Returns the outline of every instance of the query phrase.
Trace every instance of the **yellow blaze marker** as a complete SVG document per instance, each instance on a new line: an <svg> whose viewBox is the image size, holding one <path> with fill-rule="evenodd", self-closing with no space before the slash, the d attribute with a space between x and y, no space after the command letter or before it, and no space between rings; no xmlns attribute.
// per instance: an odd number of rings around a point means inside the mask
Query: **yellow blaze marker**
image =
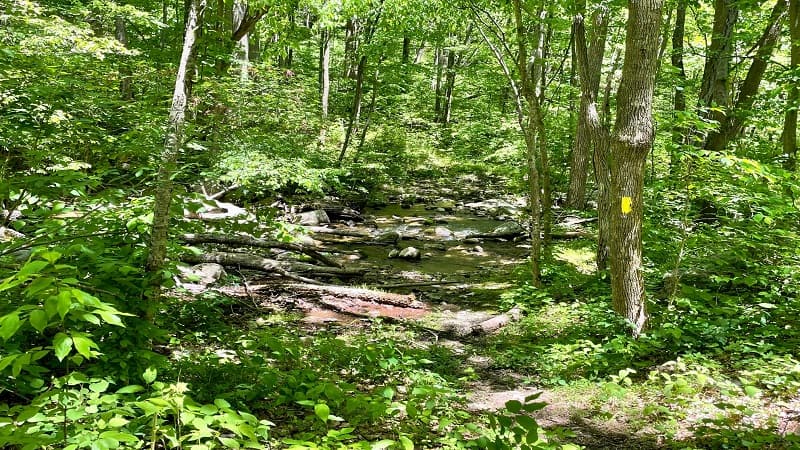
<svg viewBox="0 0 800 450"><path fill-rule="evenodd" d="M632 198L627 196L623 197L622 196L621 206L621 210L623 214L626 214L631 213L632 209Z"/></svg>

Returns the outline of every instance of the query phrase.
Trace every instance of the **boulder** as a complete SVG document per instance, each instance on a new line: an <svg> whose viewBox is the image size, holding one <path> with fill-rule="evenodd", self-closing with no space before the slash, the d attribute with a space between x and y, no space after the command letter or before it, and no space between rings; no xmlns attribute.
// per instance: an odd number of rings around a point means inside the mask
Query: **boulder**
<svg viewBox="0 0 800 450"><path fill-rule="evenodd" d="M392 259L398 257L400 250L396 249L393 249L389 252L388 257L388 258Z"/></svg>
<svg viewBox="0 0 800 450"><path fill-rule="evenodd" d="M394 231L389 231L380 234L376 236L374 240L380 243L395 244L401 240L401 236L398 232Z"/></svg>
<svg viewBox="0 0 800 450"><path fill-rule="evenodd" d="M452 238L453 236L453 232L449 229L445 227L439 226L438 226L434 228L434 234L436 237L443 238Z"/></svg>
<svg viewBox="0 0 800 450"><path fill-rule="evenodd" d="M421 253L417 248L413 247L407 247L402 249L397 256L400 258L408 260L419 260L421 257Z"/></svg>
<svg viewBox="0 0 800 450"><path fill-rule="evenodd" d="M215 263L202 263L190 267L184 266L177 266L180 273L180 284L183 285L189 284L198 285L205 287L218 281L225 273L223 266Z"/></svg>
<svg viewBox="0 0 800 450"><path fill-rule="evenodd" d="M331 222L325 210L318 209L320 210L316 210L304 212L297 215L297 220L300 225L309 226L317 226L323 224L327 224Z"/></svg>

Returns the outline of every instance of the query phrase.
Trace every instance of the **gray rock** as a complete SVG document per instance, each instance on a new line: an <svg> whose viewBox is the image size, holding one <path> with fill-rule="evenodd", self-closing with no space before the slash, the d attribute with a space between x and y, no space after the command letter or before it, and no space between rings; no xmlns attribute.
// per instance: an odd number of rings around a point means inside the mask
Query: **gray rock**
<svg viewBox="0 0 800 450"><path fill-rule="evenodd" d="M375 237L375 241L382 243L395 244L401 240L401 236L398 232L394 231L389 231L380 234Z"/></svg>
<svg viewBox="0 0 800 450"><path fill-rule="evenodd" d="M398 257L400 250L396 249L393 249L389 252L388 257L390 259Z"/></svg>
<svg viewBox="0 0 800 450"><path fill-rule="evenodd" d="M413 247L407 247L402 249L397 256L400 258L408 260L419 260L421 257L421 253L417 248Z"/></svg>
<svg viewBox="0 0 800 450"><path fill-rule="evenodd" d="M499 237L507 237L518 235L522 235L526 233L526 230L516 222L508 222L494 229L491 233L491 235Z"/></svg>
<svg viewBox="0 0 800 450"><path fill-rule="evenodd" d="M434 234L436 237L445 238L450 238L453 236L453 232L449 229L445 227L440 226L436 226L434 230Z"/></svg>
<svg viewBox="0 0 800 450"><path fill-rule="evenodd" d="M311 226L317 226L322 224L326 224L330 223L330 219L325 211L320 209L301 213L297 217L298 222L300 225Z"/></svg>
<svg viewBox="0 0 800 450"><path fill-rule="evenodd" d="M190 267L182 266L178 266L180 273L180 280L182 284L193 284L205 287L218 281L225 273L223 266L215 263L203 263Z"/></svg>

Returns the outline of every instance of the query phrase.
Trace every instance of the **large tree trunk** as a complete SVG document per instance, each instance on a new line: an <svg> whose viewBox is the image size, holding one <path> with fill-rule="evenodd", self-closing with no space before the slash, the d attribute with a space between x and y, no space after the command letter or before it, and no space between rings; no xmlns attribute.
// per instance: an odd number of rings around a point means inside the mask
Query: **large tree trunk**
<svg viewBox="0 0 800 450"><path fill-rule="evenodd" d="M435 73L435 77L432 81L432 85L435 97L434 110L434 121L438 123L441 116L442 104L442 78L445 64L445 58L444 56L445 52L442 46L437 46L435 50L435 55L434 62L436 70Z"/></svg>
<svg viewBox="0 0 800 450"><path fill-rule="evenodd" d="M592 147L596 145L596 140L592 140L592 133L590 126L589 107L590 103L596 103L598 95L608 28L607 16L608 10L602 7L596 11L594 15L587 58L586 80L581 79L581 95L578 120L577 121L575 140L571 162L570 181L568 196L568 205L575 209L584 209L586 203L585 195L589 161Z"/></svg>
<svg viewBox="0 0 800 450"><path fill-rule="evenodd" d="M732 36L739 12L736 6L736 0L714 0L714 21L710 46L708 47L699 97L700 106L706 108L716 107L714 109L702 112L703 116L722 123L726 115L719 108L728 108L730 104L729 96L730 86L729 74L731 57L733 52L733 41Z"/></svg>
<svg viewBox="0 0 800 450"><path fill-rule="evenodd" d="M551 190L548 151L548 134L544 122L544 108L546 79L546 56L548 52L550 34L547 30L547 13L542 5L539 14L539 26L535 49L532 60L528 62L530 69L528 75L532 97L529 101L535 128L537 146L536 150L539 160L539 183L541 187L542 237L545 245L550 242L552 222L552 194Z"/></svg>
<svg viewBox="0 0 800 450"><path fill-rule="evenodd" d="M467 46L471 40L472 30L472 24L467 29L462 45L462 49L458 51L451 49L448 51L444 92L444 104L438 121L445 125L450 123L452 112L452 106L456 75L456 68L460 66L464 63L464 52L463 48Z"/></svg>
<svg viewBox="0 0 800 450"><path fill-rule="evenodd" d="M153 217L146 269L150 274L152 282L149 303L146 307L145 317L152 321L160 295L162 269L165 261L170 217L170 206L172 198L172 177L176 169L177 159L182 145L187 101L187 78L191 56L194 51L197 32L202 22L202 17L206 4L206 0L192 0L187 17L183 47L175 84L169 118L169 124L163 150L161 155L159 171L157 176Z"/></svg>
<svg viewBox="0 0 800 450"><path fill-rule="evenodd" d="M632 324L634 336L638 336L647 324L647 313L642 264L643 185L646 159L654 139L652 116L653 95L657 62L662 0L629 0L625 56L617 99L617 115L611 142L611 157L610 161L612 210L611 215L611 267L612 295L614 309Z"/></svg>
<svg viewBox="0 0 800 450"><path fill-rule="evenodd" d="M757 93L771 55L780 37L783 19L786 14L786 0L777 0L772 10L770 19L758 42L755 56L744 80L739 87L735 106L731 109L724 112L724 119L720 121L719 128L708 135L705 148L709 150L719 151L723 149L740 134L746 119L750 114Z"/></svg>
<svg viewBox="0 0 800 450"><path fill-rule="evenodd" d="M377 65L376 65L372 81L372 89L370 102L368 107L364 125L362 128L354 160L357 162L366 139L366 137L376 105L379 85L379 81L380 65L383 59L383 55L381 57Z"/></svg>
<svg viewBox="0 0 800 450"><path fill-rule="evenodd" d="M358 36L359 28L357 19L351 18L347 20L345 28L345 42L344 65L344 76L348 78L356 78L358 75L358 46L359 48Z"/></svg>
<svg viewBox="0 0 800 450"><path fill-rule="evenodd" d="M125 64L123 64L119 71L120 73L120 83L119 87L120 91L120 97L124 100L133 100L132 81L132 76L130 68ZM122 46L127 48L128 42L126 24L124 17L120 16L116 16L115 21L115 35L116 39Z"/></svg>
<svg viewBox="0 0 800 450"><path fill-rule="evenodd" d="M792 83L788 93L782 140L784 154L785 154L784 166L787 170L794 171L797 169L797 123L798 117L797 110L800 105L800 91L796 83ZM791 73L794 74L800 65L800 0L789 0L789 23L791 41L790 54L790 63Z"/></svg>
<svg viewBox="0 0 800 450"><path fill-rule="evenodd" d="M410 54L410 45L411 41L410 37L406 34L404 34L402 48L402 54L401 63L403 64L407 64L409 60Z"/></svg>

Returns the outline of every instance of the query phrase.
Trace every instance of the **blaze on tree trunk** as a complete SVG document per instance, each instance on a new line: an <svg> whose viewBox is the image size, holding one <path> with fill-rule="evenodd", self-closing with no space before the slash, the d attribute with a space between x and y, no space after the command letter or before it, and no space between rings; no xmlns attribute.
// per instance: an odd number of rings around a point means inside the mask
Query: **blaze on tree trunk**
<svg viewBox="0 0 800 450"><path fill-rule="evenodd" d="M646 159L654 139L654 129L652 121L652 109L661 16L662 0L629 0L625 54L620 85L617 97L617 115L611 142L610 160L611 180L611 276L613 308L631 323L633 335L638 336L645 327L647 320L646 300L642 270L642 243L643 187Z"/></svg>
<svg viewBox="0 0 800 450"><path fill-rule="evenodd" d="M797 123L798 117L797 110L800 105L800 91L796 82L791 84L787 98L787 105L784 123L782 141L785 157L784 164L784 168L788 170L793 171L797 169ZM795 77L800 63L800 0L789 0L789 23L791 41L790 54L790 64L792 77Z"/></svg>
<svg viewBox="0 0 800 450"><path fill-rule="evenodd" d="M152 320L160 297L162 269L165 261L170 217L170 206L172 198L172 177L176 169L178 155L182 144L187 100L187 78L191 56L194 50L197 32L201 24L207 0L192 0L187 17L183 47L175 84L166 138L160 158L160 164L156 184L153 218L146 269L150 275L151 283L148 304L145 311L145 319Z"/></svg>
<svg viewBox="0 0 800 450"><path fill-rule="evenodd" d="M597 138L593 140L589 114L589 105L597 101L608 27L606 8L599 8L594 15L590 39L590 48L584 51L588 52L586 72L581 78L581 95L578 118L576 128L575 142L571 159L570 182L568 194L568 205L575 209L584 209L586 203L585 196L588 167L592 147L597 146Z"/></svg>

